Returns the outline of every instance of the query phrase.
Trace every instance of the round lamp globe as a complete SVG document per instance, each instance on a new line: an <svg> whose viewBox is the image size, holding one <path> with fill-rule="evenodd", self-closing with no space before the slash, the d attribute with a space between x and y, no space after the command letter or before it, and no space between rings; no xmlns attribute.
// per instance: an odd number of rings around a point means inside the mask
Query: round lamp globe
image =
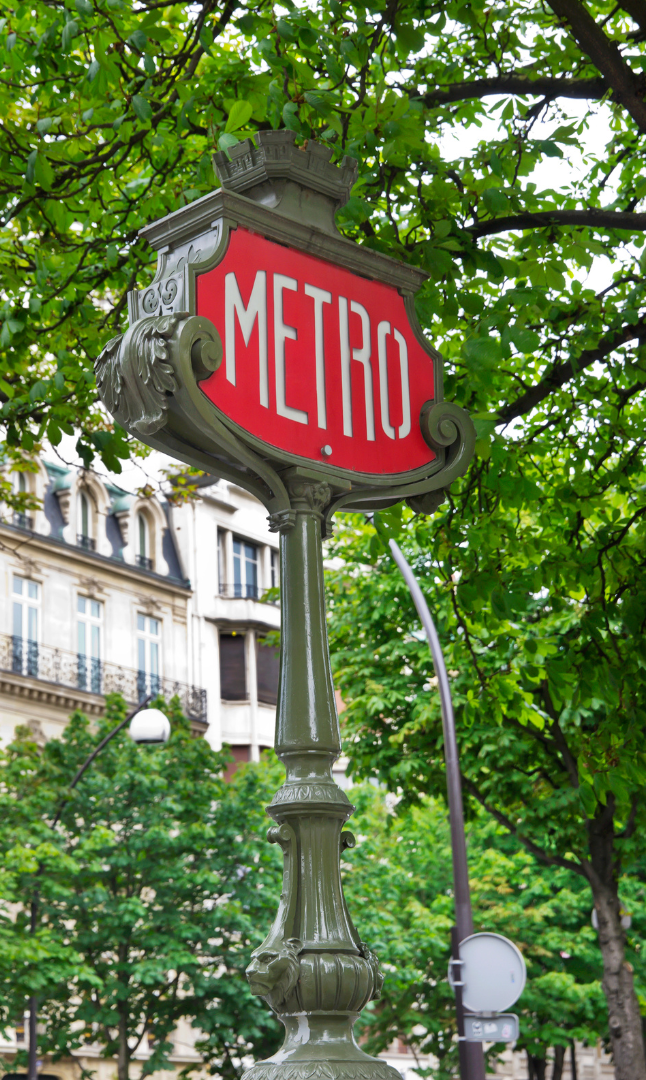
<svg viewBox="0 0 646 1080"><path fill-rule="evenodd" d="M129 734L134 741L141 744L162 744L167 742L170 736L171 729L169 720L161 710L156 708L146 708L138 712L133 718L129 727Z"/></svg>

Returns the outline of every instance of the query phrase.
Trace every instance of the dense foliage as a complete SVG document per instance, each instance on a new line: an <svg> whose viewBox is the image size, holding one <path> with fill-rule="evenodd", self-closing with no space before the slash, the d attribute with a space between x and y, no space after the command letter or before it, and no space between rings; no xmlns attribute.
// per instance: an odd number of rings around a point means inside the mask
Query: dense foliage
<svg viewBox="0 0 646 1080"><path fill-rule="evenodd" d="M423 798L417 806L393 805L372 785L352 788L350 796L358 808L352 826L358 837L357 847L344 857L345 892L363 937L376 949L387 977L381 999L365 1014L363 1025L367 1048L373 1053L382 1051L397 1036L417 1059L429 1053L438 1061L437 1077L449 1076L456 1069L455 1004L446 977L450 947L450 929L454 922L450 840L446 810L439 801ZM468 825L468 843L475 930L502 933L518 943L527 963L528 981L524 992L514 1009L520 1016L521 1035L516 1048L527 1052L535 1074L544 1076L548 1052L562 1066L562 1053L574 1039L593 1043L608 1036L601 982L601 962L590 917L590 902L586 884L559 868L538 868L534 860L481 810ZM638 882L624 879L621 893L637 912L642 903ZM560 1070L550 1066L551 1080L560 1080ZM643 957L638 968L640 981L646 978ZM492 1060L503 1047L496 1045L488 1055ZM638 934L644 929L640 916Z"/></svg>
<svg viewBox="0 0 646 1080"><path fill-rule="evenodd" d="M67 786L98 741L123 715L121 702L113 700L95 735L83 715L74 713L61 740L51 739L40 752L25 730L2 756L0 921L0 1010L3 1023L13 1022L33 994L38 1000L39 1052L59 1057L88 1045L117 1060L119 1080L132 1076L132 1054L151 1048L141 1063L144 1076L168 1065L173 1032L182 1017L199 1028L198 1047L221 1077L238 1077L244 1054L267 1055L279 1044L279 1025L260 1000L250 993L244 975L252 948L259 944L280 891L281 865L264 837L266 819L263 808L281 773L277 766L239 772L232 784L223 779L228 755L213 752L206 741L192 737L187 720L171 709L173 733L166 747L139 747L123 732L107 744L66 801ZM52 823L62 804L61 818L54 829Z"/></svg>

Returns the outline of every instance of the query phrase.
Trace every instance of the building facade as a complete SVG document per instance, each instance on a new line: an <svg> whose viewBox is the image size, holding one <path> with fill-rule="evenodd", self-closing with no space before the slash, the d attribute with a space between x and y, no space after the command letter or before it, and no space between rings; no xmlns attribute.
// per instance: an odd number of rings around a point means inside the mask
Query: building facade
<svg viewBox="0 0 646 1080"><path fill-rule="evenodd" d="M42 508L27 512L5 510L0 521L0 738L7 743L19 723L30 726L38 740L60 735L73 708L100 715L107 692L120 691L131 705L151 694L177 695L196 732L204 734L215 748L230 742L237 760L257 760L261 749L273 745L278 670L277 649L266 637L280 626L275 590L278 584L278 543L268 530L263 507L244 491L222 482L205 485L197 501L177 506L162 498L137 496L90 471L38 461L36 471L13 473L14 488L38 499Z"/></svg>

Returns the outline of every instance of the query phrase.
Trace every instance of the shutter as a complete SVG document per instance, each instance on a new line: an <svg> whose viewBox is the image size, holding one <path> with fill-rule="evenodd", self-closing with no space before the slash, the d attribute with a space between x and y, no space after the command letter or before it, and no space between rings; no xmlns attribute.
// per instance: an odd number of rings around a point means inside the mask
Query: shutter
<svg viewBox="0 0 646 1080"><path fill-rule="evenodd" d="M257 650L257 685L258 701L273 705L277 705L279 668L279 649L265 643L259 638Z"/></svg>
<svg viewBox="0 0 646 1080"><path fill-rule="evenodd" d="M246 685L245 644L245 634L221 634L219 639L220 653L220 665L221 699L235 701L247 699Z"/></svg>

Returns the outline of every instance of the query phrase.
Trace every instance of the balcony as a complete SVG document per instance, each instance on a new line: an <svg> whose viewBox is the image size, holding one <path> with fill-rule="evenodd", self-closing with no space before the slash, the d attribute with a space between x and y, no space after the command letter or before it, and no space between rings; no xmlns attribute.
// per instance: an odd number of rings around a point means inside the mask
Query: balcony
<svg viewBox="0 0 646 1080"><path fill-rule="evenodd" d="M77 546L78 546L86 550L92 551L96 551L96 541L92 537L82 534L77 534Z"/></svg>
<svg viewBox="0 0 646 1080"><path fill-rule="evenodd" d="M12 518L12 522L15 527L22 529L29 530L33 530L33 520L26 512L14 511Z"/></svg>
<svg viewBox="0 0 646 1080"><path fill-rule="evenodd" d="M153 562L152 558L139 554L135 554L135 561L136 565L146 570L153 571Z"/></svg>
<svg viewBox="0 0 646 1080"><path fill-rule="evenodd" d="M0 635L0 670L46 683L103 696L110 693L120 693L129 704L135 704L151 693L163 695L166 701L177 695L185 715L190 719L205 723L207 719L206 690L142 671L127 668L11 635Z"/></svg>
<svg viewBox="0 0 646 1080"><path fill-rule="evenodd" d="M278 590L273 588L267 589L262 589L255 585L236 583L232 584L226 583L221 583L218 590L218 594L221 598L236 599L250 599L279 606L280 602Z"/></svg>

